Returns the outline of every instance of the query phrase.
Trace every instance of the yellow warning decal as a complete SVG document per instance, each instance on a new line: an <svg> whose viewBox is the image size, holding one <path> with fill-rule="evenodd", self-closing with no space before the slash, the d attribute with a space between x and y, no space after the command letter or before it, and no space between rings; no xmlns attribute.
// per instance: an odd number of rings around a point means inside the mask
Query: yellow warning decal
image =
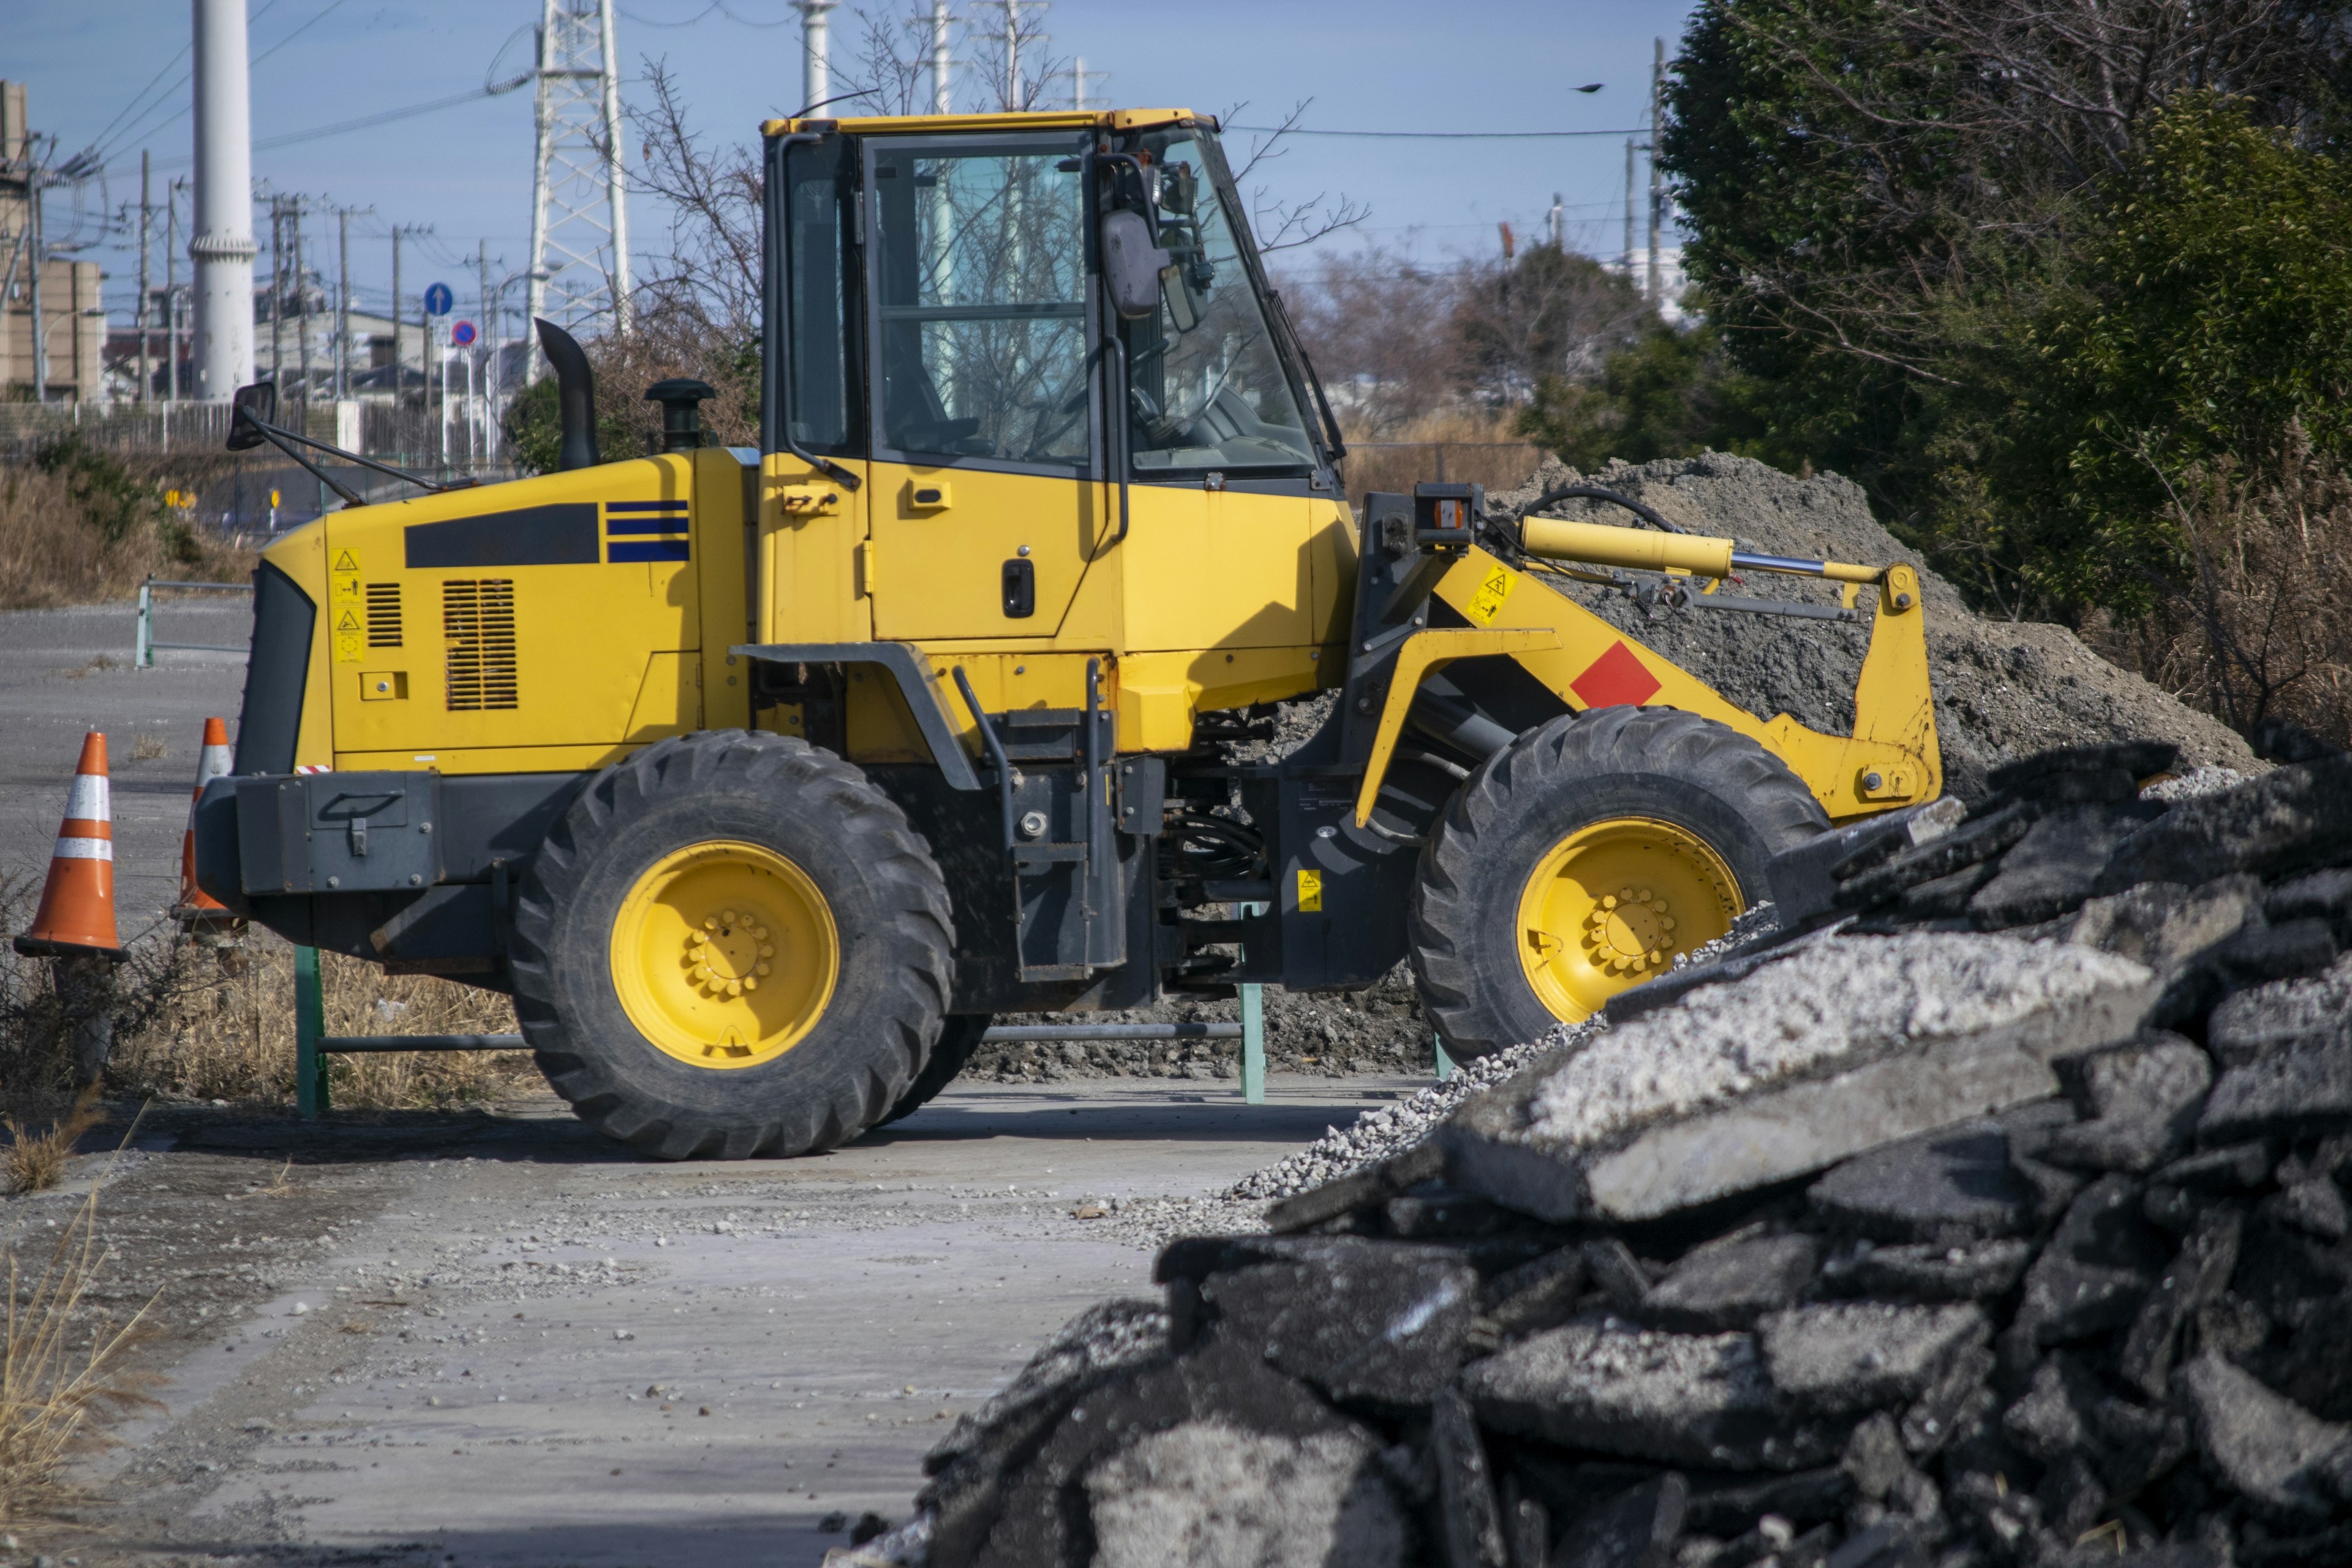
<svg viewBox="0 0 2352 1568"><path fill-rule="evenodd" d="M1465 607L1468 616L1482 626L1491 626L1516 584L1517 574L1498 563L1482 581Z"/></svg>
<svg viewBox="0 0 2352 1568"><path fill-rule="evenodd" d="M340 551L331 570L339 574L357 574L361 569L354 552L348 550Z"/></svg>
<svg viewBox="0 0 2352 1568"><path fill-rule="evenodd" d="M1319 871L1302 868L1297 873L1297 908L1300 912L1320 912L1322 909L1322 879Z"/></svg>
<svg viewBox="0 0 2352 1568"><path fill-rule="evenodd" d="M337 663L356 663L362 658L365 642L364 631L358 612L347 607L337 611L333 629L335 648L334 658Z"/></svg>

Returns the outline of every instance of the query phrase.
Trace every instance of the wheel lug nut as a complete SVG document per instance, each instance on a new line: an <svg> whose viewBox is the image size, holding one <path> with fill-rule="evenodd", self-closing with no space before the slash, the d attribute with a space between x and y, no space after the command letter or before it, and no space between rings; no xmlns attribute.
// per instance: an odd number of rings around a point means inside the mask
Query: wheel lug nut
<svg viewBox="0 0 2352 1568"><path fill-rule="evenodd" d="M1619 899L1613 895L1603 895L1600 900L1601 908L1603 911L1613 910L1618 906Z"/></svg>
<svg viewBox="0 0 2352 1568"><path fill-rule="evenodd" d="M740 994L742 988L742 982L730 980L727 984L726 988L727 994L730 996Z"/></svg>
<svg viewBox="0 0 2352 1568"><path fill-rule="evenodd" d="M773 945L763 944L759 951L759 955L762 958L773 958L775 952Z"/></svg>
<svg viewBox="0 0 2352 1568"><path fill-rule="evenodd" d="M759 984L757 978L746 977L741 984L743 991L756 991Z"/></svg>
<svg viewBox="0 0 2352 1568"><path fill-rule="evenodd" d="M755 926L752 933L755 939L761 942L765 942L771 934L769 929L763 925Z"/></svg>

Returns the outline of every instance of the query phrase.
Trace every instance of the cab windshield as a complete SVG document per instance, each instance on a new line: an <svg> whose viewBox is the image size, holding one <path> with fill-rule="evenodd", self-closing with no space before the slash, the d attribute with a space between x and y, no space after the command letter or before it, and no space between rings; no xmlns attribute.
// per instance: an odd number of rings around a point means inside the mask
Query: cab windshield
<svg viewBox="0 0 2352 1568"><path fill-rule="evenodd" d="M1136 149L1157 189L1158 238L1173 263L1161 275L1160 304L1156 315L1124 324L1129 390L1129 451L1139 476L1168 471L1313 467L1317 458L1303 416L1298 386L1286 367L1242 249L1242 220L1217 151L1187 129L1146 135Z"/></svg>

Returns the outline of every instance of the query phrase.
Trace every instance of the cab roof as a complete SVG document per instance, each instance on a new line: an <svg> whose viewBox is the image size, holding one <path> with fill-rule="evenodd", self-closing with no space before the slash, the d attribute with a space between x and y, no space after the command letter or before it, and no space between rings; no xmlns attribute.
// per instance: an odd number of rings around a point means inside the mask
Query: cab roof
<svg viewBox="0 0 2352 1568"><path fill-rule="evenodd" d="M1218 129L1214 116L1197 115L1187 108L1087 111L1055 111L932 116L781 119L763 121L761 132L765 138L803 132L879 135L968 132L1097 129L1126 132L1171 124L1201 124L1214 132Z"/></svg>

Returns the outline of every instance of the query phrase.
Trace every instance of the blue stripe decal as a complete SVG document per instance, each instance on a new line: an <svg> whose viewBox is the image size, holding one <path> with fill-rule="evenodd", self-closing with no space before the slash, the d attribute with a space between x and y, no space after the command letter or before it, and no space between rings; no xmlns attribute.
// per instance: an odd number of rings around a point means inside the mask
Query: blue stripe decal
<svg viewBox="0 0 2352 1568"><path fill-rule="evenodd" d="M614 541L608 543L607 559L610 563L662 562L686 563L690 559L688 542L683 540L674 541Z"/></svg>
<svg viewBox="0 0 2352 1568"><path fill-rule="evenodd" d="M604 503L607 512L687 512L690 508L690 502L684 500L670 500L632 501L609 501Z"/></svg>
<svg viewBox="0 0 2352 1568"><path fill-rule="evenodd" d="M684 536L687 531L687 520L681 517L643 517L639 518L607 518L606 522L607 536L632 535L661 535Z"/></svg>

